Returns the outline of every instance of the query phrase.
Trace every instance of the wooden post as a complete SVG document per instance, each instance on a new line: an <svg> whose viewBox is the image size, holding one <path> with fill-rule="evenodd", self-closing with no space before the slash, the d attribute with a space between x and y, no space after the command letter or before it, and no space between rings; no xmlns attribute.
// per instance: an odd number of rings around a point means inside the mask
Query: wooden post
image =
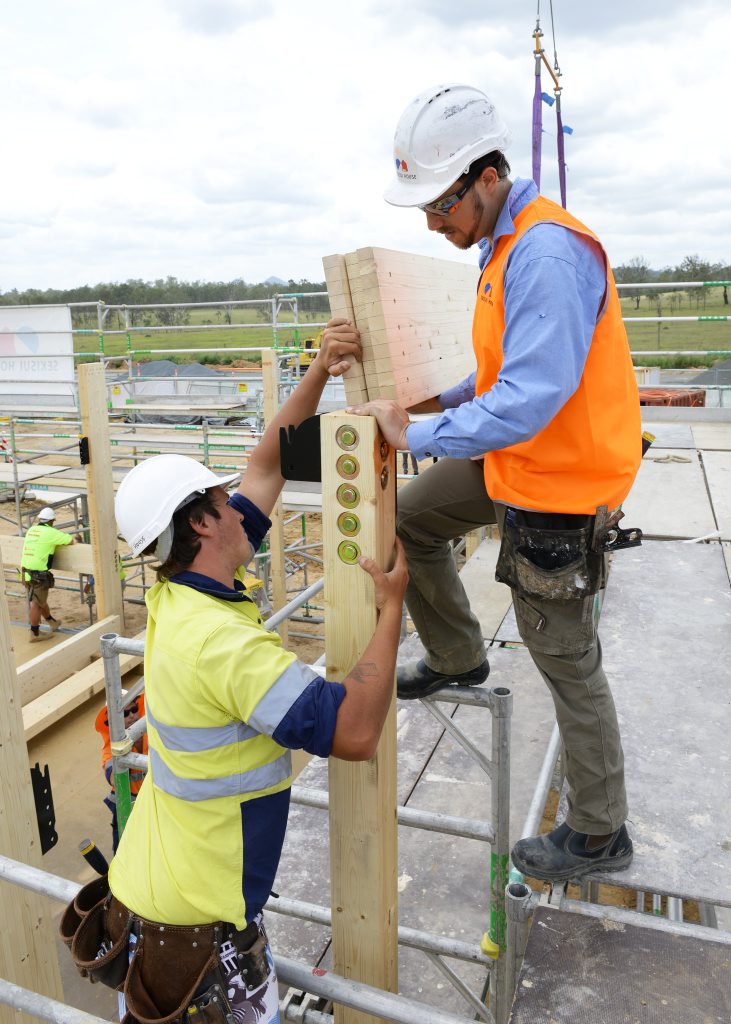
<svg viewBox="0 0 731 1024"><path fill-rule="evenodd" d="M272 584L272 603L274 611L281 609L287 602L286 570L284 548L284 516L281 496L277 500L271 515L272 526L269 533L270 553L270 576ZM279 411L279 370L276 351L270 349L262 352L263 400L264 423L267 428ZM288 640L288 621L284 620L276 629L285 646Z"/></svg>
<svg viewBox="0 0 731 1024"><path fill-rule="evenodd" d="M0 775L3 791L0 807L0 853L37 868L41 868L41 850L20 703L12 654L10 624L5 589L0 585ZM4 979L58 1000L64 999L56 953L55 936L47 899L5 881L0 881L0 961ZM31 1022L32 1018L19 1015L8 1006L0 1005L0 1024L17 1024L21 1020Z"/></svg>
<svg viewBox="0 0 731 1024"><path fill-rule="evenodd" d="M90 536L94 557L94 577L98 616L119 615L124 629L124 614L121 581L119 575L119 558L117 542L117 529L114 516L114 493L104 365L100 363L79 366L79 399L82 436L88 440L89 462L86 468L87 495L90 527Z"/></svg>
<svg viewBox="0 0 731 1024"><path fill-rule="evenodd" d="M367 762L353 763L331 758L329 764L330 844L333 953L333 969L342 976L394 992L398 991L398 964L396 739L395 688L394 697L375 758ZM367 554L385 568L392 555L395 532L395 453L380 437L375 418L333 413L321 417L325 583L325 619L327 679L341 681L362 654L375 629L377 616L371 578L356 564L359 554ZM376 1017L336 1005L336 1024L372 1024Z"/></svg>

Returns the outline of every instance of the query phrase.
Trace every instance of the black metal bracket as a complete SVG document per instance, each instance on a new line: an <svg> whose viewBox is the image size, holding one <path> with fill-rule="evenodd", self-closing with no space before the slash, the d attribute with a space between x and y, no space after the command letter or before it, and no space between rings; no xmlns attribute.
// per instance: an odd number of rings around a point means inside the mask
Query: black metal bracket
<svg viewBox="0 0 731 1024"><path fill-rule="evenodd" d="M58 842L58 835L55 829L55 815L48 764L41 773L39 762L30 770L34 800L39 831L42 855L47 852Z"/></svg>
<svg viewBox="0 0 731 1024"><path fill-rule="evenodd" d="M79 448L80 464L83 466L89 465L91 460L90 457L90 453L89 438L86 436L82 436L79 440Z"/></svg>
<svg viewBox="0 0 731 1024"><path fill-rule="evenodd" d="M622 549L641 546L643 534L642 530L638 528L631 528L623 529L618 526L615 526L609 529L602 543L601 550L604 552L611 552Z"/></svg>
<svg viewBox="0 0 731 1024"><path fill-rule="evenodd" d="M280 427L280 471L285 480L321 482L322 477L320 437L320 417L316 415L306 419L298 426Z"/></svg>

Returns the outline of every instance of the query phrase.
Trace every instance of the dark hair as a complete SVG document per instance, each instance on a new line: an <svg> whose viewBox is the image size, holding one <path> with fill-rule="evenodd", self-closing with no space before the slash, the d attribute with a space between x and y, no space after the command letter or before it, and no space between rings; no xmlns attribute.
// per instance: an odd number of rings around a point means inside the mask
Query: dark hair
<svg viewBox="0 0 731 1024"><path fill-rule="evenodd" d="M510 165L502 152L495 150L473 161L465 175L466 180L471 181L477 180L484 170L489 167L494 167L497 171L499 179L505 179L510 173Z"/></svg>
<svg viewBox="0 0 731 1024"><path fill-rule="evenodd" d="M205 514L220 520L220 514L212 501L210 490L206 492L176 511L172 518L173 530L173 538L171 550L167 559L156 568L157 581L165 580L187 569L200 551L201 541L198 535L192 527L190 522L200 522ZM145 555L153 555L157 544L157 539L143 551Z"/></svg>

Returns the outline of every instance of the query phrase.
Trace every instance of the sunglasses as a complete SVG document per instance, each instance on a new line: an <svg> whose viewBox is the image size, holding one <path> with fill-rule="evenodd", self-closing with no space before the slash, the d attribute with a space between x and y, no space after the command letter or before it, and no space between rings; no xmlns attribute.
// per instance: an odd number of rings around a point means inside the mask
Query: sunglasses
<svg viewBox="0 0 731 1024"><path fill-rule="evenodd" d="M460 205L462 200L474 183L474 179L465 184L455 192L433 202L419 206L420 210L427 213L431 213L441 216L449 216L456 212Z"/></svg>
<svg viewBox="0 0 731 1024"><path fill-rule="evenodd" d="M138 712L139 706L137 702L135 702L124 709L124 716L127 717Z"/></svg>

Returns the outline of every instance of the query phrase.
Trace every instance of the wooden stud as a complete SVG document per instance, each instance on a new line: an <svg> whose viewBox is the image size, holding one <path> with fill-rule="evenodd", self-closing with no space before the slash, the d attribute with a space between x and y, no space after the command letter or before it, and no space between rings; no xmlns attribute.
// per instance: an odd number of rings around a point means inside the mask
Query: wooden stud
<svg viewBox="0 0 731 1024"><path fill-rule="evenodd" d="M70 676L47 692L24 706L22 712L26 741L31 739L75 709L105 688L104 665L101 658ZM142 658L134 655L120 655L120 668L122 676L136 668L142 663ZM144 631L137 635L135 639L144 639Z"/></svg>
<svg viewBox="0 0 731 1024"><path fill-rule="evenodd" d="M76 574L84 573L93 574L94 570L93 550L91 544L74 544L57 548L54 554L53 565L54 571ZM6 566L19 567L21 563L22 552L24 541L23 537L3 535L0 538L0 558Z"/></svg>
<svg viewBox="0 0 731 1024"><path fill-rule="evenodd" d="M78 633L47 649L37 656L21 665L17 670L18 690L23 707L67 678L76 671L88 665L91 659L100 657L100 639L103 634L111 632L119 633L121 624L119 616L113 615L100 620Z"/></svg>
<svg viewBox="0 0 731 1024"><path fill-rule="evenodd" d="M0 775L3 793L0 809L0 853L37 868L41 868L41 851L15 668L13 661L9 613L4 588L0 586ZM0 961L3 979L63 1002L63 994L56 952L55 933L47 899L5 881L0 886ZM8 1006L0 1005L0 1024L17 1024L33 1019L18 1014Z"/></svg>
<svg viewBox="0 0 731 1024"><path fill-rule="evenodd" d="M398 991L397 906L396 726L395 693L375 758L367 762L353 763L331 758L329 762L330 848L332 906L333 968L338 974L393 992ZM377 620L372 581L356 562L342 560L350 555L341 545L353 545L385 567L392 557L395 532L395 453L381 438L374 418L335 413L321 417L323 496L323 535L325 570L325 620L327 679L342 680L362 654L373 633ZM372 1024L376 1017L336 1005L336 1024ZM358 459L358 473L351 481L339 473L337 465L342 456ZM338 488L352 483L359 493L357 504L348 509ZM352 449L342 447L341 427L355 429L359 439ZM341 518L344 513L357 517L357 532L351 536Z"/></svg>
<svg viewBox="0 0 731 1024"><path fill-rule="evenodd" d="M344 317L357 326L357 320L354 312L345 257L340 254L323 257L323 265L330 302L332 317ZM349 405L368 401L368 389L366 383L363 364L357 362L342 376Z"/></svg>
<svg viewBox="0 0 731 1024"><path fill-rule="evenodd" d="M82 435L88 439L90 461L86 468L87 494L91 539L94 555L94 576L98 615L103 618L109 615L119 615L124 628L124 613L117 541L117 529L114 514L114 492L104 367L101 362L79 366L79 399Z"/></svg>
<svg viewBox="0 0 731 1024"><path fill-rule="evenodd" d="M270 575L272 586L272 603L274 611L281 609L287 602L286 567L285 560L284 519L281 495L277 500L270 516L273 525L269 532L270 556ZM279 369L276 352L270 349L262 352L263 396L263 410L265 427L269 425L279 412ZM276 629L285 646L288 640L288 623L285 619Z"/></svg>

